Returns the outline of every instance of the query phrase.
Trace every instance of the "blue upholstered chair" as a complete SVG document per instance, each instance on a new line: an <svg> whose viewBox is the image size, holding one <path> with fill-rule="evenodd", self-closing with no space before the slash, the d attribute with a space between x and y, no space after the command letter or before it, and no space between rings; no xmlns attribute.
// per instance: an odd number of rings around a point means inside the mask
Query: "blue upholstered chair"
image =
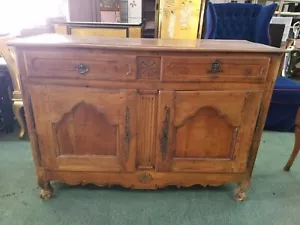
<svg viewBox="0 0 300 225"><path fill-rule="evenodd" d="M268 45L270 44L269 31L269 24L272 17L277 6L277 4L272 4L268 6L263 6L255 4L241 4L235 3L213 4L209 2L206 11L205 31L204 36L205 39L228 39L245 40ZM288 161L283 170L289 171L300 149L300 83L297 83L286 77L277 77L265 126L265 129L280 131L295 131L295 141L293 151Z"/></svg>
<svg viewBox="0 0 300 225"><path fill-rule="evenodd" d="M284 77L277 77L272 95L271 102L266 122L265 129L279 131L293 131L295 127L295 122L298 109L300 105L300 84L288 78Z"/></svg>
<svg viewBox="0 0 300 225"><path fill-rule="evenodd" d="M265 129L271 130L284 131L295 131L295 138L294 147L291 155L287 163L284 168L284 170L289 171L300 149L300 88L300 84L288 78L284 77L278 77L276 81L266 122Z"/></svg>
<svg viewBox="0 0 300 225"><path fill-rule="evenodd" d="M263 6L258 4L227 3L217 4L213 4L209 1L208 3L205 16L205 26L204 39L225 39L246 40L258 43L269 45L270 41L269 32L269 27L270 21L277 7L275 3L267 6Z"/></svg>

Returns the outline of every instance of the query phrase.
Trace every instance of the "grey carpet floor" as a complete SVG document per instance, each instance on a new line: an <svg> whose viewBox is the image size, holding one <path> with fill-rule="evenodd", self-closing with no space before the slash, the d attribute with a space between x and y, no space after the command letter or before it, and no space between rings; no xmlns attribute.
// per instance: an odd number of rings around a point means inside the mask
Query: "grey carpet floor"
<svg viewBox="0 0 300 225"><path fill-rule="evenodd" d="M236 202L232 200L232 192L234 185L230 185L214 188L207 188L195 187L179 189L173 187L154 191L145 191L129 190L120 187L108 188L97 188L93 186L79 187L73 187L59 183L54 183L56 198L46 201L39 199L39 190L37 186L33 162L30 150L30 143L26 140L20 140L14 135L0 135L0 225L7 225L92 225L128 224L141 225L194 225L204 224L271 225L300 225L300 155L290 172L284 172L282 169L291 152L294 140L294 135L290 133L264 132L262 141L253 176L251 189L248 193L248 200L244 202Z"/></svg>

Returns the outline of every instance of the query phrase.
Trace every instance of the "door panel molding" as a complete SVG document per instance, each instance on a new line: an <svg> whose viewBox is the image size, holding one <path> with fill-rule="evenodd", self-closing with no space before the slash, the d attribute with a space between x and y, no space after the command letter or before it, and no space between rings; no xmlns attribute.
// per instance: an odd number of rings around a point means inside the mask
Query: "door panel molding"
<svg viewBox="0 0 300 225"><path fill-rule="evenodd" d="M46 168L56 170L67 169L66 166L78 171L135 171L136 139L136 90L116 90L93 88L50 86L36 85L29 87L30 94L33 99L33 109L35 116L39 121L37 121L37 134L39 141L43 163ZM48 105L43 104L47 98Z"/></svg>
<svg viewBox="0 0 300 225"><path fill-rule="evenodd" d="M258 111L262 96L262 92L258 91L238 91L234 92L226 91L160 91L159 96L158 123L159 133L157 139L161 146L157 145L156 171L197 172L230 172L241 173L246 170L248 151L243 151L249 145L249 150L254 130L254 121L257 119ZM165 108L169 108L169 123L166 131L165 114ZM165 134L167 134L167 142L162 141ZM161 147L164 142L164 148ZM163 150L167 151L164 154Z"/></svg>

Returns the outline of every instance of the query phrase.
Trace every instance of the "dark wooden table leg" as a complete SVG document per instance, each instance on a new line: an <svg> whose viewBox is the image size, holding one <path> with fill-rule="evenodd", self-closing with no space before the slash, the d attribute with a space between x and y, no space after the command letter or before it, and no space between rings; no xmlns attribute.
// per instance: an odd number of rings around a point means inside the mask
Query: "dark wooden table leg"
<svg viewBox="0 0 300 225"><path fill-rule="evenodd" d="M289 171L300 149L300 108L299 106L297 113L295 123L295 138L294 147L291 155L287 163L284 168L285 171Z"/></svg>

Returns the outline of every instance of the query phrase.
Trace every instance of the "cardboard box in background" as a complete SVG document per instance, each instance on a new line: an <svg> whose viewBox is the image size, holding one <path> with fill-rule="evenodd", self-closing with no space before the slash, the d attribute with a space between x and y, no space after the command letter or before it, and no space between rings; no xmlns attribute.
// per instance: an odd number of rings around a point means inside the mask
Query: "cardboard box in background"
<svg viewBox="0 0 300 225"><path fill-rule="evenodd" d="M293 17L273 17L271 20L271 24L283 24L285 25L284 34L283 32L282 42L286 42L287 38L288 39Z"/></svg>

